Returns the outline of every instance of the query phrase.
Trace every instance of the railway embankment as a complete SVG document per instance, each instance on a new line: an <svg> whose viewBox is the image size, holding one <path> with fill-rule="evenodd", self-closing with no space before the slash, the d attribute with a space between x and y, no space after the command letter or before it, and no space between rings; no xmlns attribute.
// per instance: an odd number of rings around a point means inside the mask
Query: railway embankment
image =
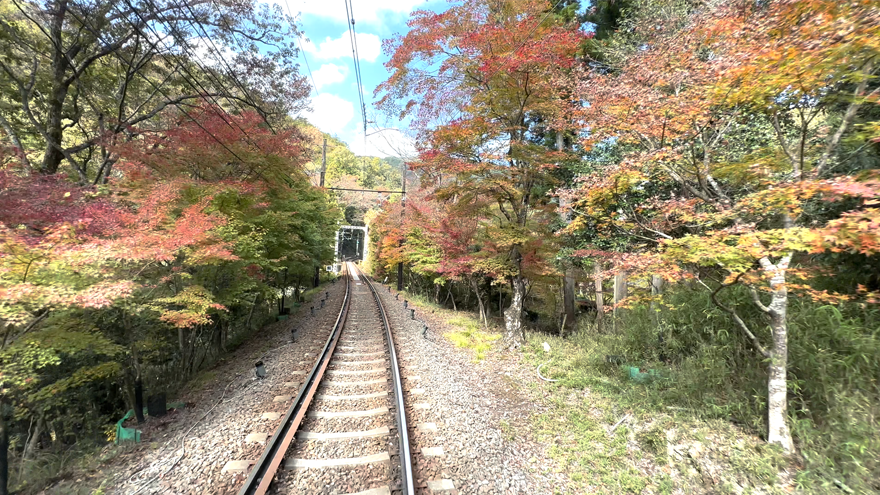
<svg viewBox="0 0 880 495"><path fill-rule="evenodd" d="M522 350L510 350L497 345L497 334L464 313L447 310L376 283L391 327L400 364L410 432L414 476L419 481L417 493L507 494L582 493L736 493L750 492L771 493L788 491L793 467L760 440L727 421L702 419L697 412L662 404L650 382L640 383L599 365L605 349L577 339L531 334ZM325 308L317 307L314 317L308 304L286 321L274 323L194 383L180 398L188 407L165 418L147 421L139 445L107 448L100 467L50 488L46 493L190 494L237 493L252 464L259 457L279 420L278 390L300 386L293 378L306 372L326 339L344 297L344 284L328 285ZM294 488L310 487L329 493L344 493L371 481L352 478L341 485L321 470L280 475ZM367 442L384 452L387 441L365 439L340 442L329 449L340 457ZM314 445L293 445L292 453L308 458ZM388 470L374 467L351 471L375 474L377 483ZM256 379L254 362L263 361L267 377ZM345 346L356 344L349 337Z"/></svg>

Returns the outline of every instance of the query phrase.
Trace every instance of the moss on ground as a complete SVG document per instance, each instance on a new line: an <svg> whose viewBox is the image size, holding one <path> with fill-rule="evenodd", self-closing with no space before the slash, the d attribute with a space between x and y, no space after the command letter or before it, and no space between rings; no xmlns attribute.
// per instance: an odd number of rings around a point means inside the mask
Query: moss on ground
<svg viewBox="0 0 880 495"><path fill-rule="evenodd" d="M467 348L473 351L475 361L479 361L483 360L491 349L494 342L498 341L501 337L500 333L487 331L482 328L479 321L470 317L464 316L459 316L446 321L451 325L457 328L457 330L444 333L444 336L452 342L456 347L463 348Z"/></svg>

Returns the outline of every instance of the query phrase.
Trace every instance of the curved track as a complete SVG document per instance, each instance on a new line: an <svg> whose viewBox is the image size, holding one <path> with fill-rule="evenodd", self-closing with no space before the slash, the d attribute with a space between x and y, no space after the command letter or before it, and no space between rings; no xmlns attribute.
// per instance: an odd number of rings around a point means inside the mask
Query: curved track
<svg viewBox="0 0 880 495"><path fill-rule="evenodd" d="M372 284L353 263L346 263L345 276L346 289L343 304L330 334L292 404L241 489L240 495L261 495L267 493L353 493L374 495L389 494L393 491L413 495L415 491L402 384L392 333L385 310Z"/></svg>

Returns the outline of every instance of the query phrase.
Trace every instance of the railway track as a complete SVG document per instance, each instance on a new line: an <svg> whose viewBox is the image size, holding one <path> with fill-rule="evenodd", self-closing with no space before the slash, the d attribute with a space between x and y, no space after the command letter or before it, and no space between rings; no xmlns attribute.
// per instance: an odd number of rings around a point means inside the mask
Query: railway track
<svg viewBox="0 0 880 495"><path fill-rule="evenodd" d="M263 454L255 464L240 491L239 495L260 495L268 493L327 493L373 495L397 493L413 495L415 490L403 388L391 330L385 310L372 284L353 263L346 263L344 274L346 289L341 309L329 336L289 407L275 433L267 442Z"/></svg>

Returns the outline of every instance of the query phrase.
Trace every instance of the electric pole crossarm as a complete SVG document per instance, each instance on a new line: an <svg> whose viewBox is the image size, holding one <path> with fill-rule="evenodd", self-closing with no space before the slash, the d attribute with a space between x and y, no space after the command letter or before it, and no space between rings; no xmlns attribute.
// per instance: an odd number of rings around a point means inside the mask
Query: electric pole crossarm
<svg viewBox="0 0 880 495"><path fill-rule="evenodd" d="M382 193L396 193L405 194L404 190L400 191L388 190L380 190L360 189L356 189L333 187L329 187L325 189L332 190L346 191L359 192Z"/></svg>

